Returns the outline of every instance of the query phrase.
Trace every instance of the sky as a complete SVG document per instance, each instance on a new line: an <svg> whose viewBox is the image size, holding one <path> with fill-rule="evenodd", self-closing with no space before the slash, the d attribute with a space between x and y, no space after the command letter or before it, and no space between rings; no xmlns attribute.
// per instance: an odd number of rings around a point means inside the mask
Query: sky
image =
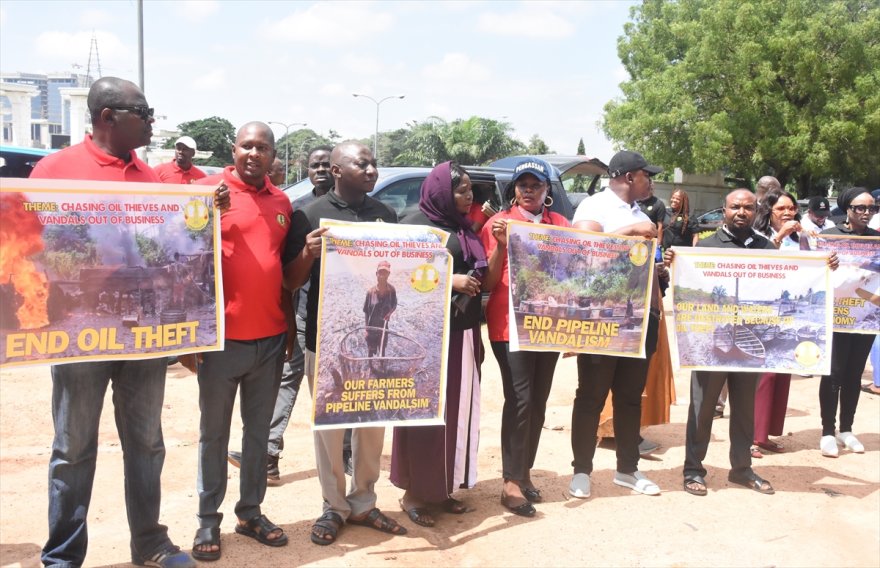
<svg viewBox="0 0 880 568"><path fill-rule="evenodd" d="M389 131L436 116L448 121L475 115L511 123L514 136L525 143L536 133L558 154L575 154L579 139L583 137L587 154L607 162L615 149L598 127L605 103L621 94L618 85L629 78L617 55L617 45L633 1L443 2L315 2L207 0L144 1L145 95L159 118L155 127L172 129L188 120L219 116L238 126L253 120L302 124L325 136L332 128L344 138L371 138L376 126L376 103L352 96L353 92L379 99L400 95L379 105L379 131ZM74 1L3 0L0 4L0 71L41 73L86 71L92 36L96 37L102 73L138 82L137 4L135 0ZM278 137L285 134L284 126L272 125Z"/></svg>

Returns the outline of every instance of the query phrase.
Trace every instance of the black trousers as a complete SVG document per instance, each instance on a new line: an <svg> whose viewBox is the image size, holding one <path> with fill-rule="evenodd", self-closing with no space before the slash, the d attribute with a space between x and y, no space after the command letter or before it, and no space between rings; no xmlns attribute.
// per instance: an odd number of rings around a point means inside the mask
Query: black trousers
<svg viewBox="0 0 880 568"><path fill-rule="evenodd" d="M694 475L705 476L707 472L702 463L706 456L711 436L715 407L722 388L726 382L728 386L730 411L729 429L730 443L729 458L732 472L737 476L751 470L751 457L750 448L754 438L754 423L755 395L761 374L756 372L720 372L694 371L691 375L691 393L686 432L684 477L688 478Z"/></svg>
<svg viewBox="0 0 880 568"><path fill-rule="evenodd" d="M832 338L831 374L821 378L819 389L819 397L823 436L835 434L836 418L839 399L840 405L840 432L851 432L860 394L861 378L875 337L875 335L843 333L834 332Z"/></svg>
<svg viewBox="0 0 880 568"><path fill-rule="evenodd" d="M599 421L608 393L612 392L613 420L616 445L617 471L630 474L638 470L641 414L641 400L645 385L650 358L656 349L659 319L652 315L649 319L646 341L646 358L635 358L588 354L578 356L578 384L572 410L572 430L571 439L574 473L592 473Z"/></svg>
<svg viewBox="0 0 880 568"><path fill-rule="evenodd" d="M531 352L526 351L510 352L509 342L491 342L493 352L499 364L505 400L502 415L501 439L503 478L522 482L529 479L529 473L534 464L545 417L546 404L551 388L555 367L559 357L559 353Z"/></svg>

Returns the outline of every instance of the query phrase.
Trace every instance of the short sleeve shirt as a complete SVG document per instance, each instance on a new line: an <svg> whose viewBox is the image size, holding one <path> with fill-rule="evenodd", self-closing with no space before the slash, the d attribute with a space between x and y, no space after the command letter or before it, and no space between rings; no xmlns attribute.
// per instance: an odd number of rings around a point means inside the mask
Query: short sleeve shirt
<svg viewBox="0 0 880 568"><path fill-rule="evenodd" d="M291 221L291 206L288 198L266 178L264 186L259 189L244 182L234 175L234 166L229 166L222 173L204 178L195 183L202 185L214 185L223 180L230 191L230 208L220 215L222 247L223 289L224 293L226 338L245 341L274 336L287 331L287 322L281 305L282 283L282 257Z"/></svg>
<svg viewBox="0 0 880 568"><path fill-rule="evenodd" d="M92 135L87 135L82 143L74 145L42 158L36 165L30 176L32 178L138 182L160 183L160 179L148 165L138 158L135 152L131 150L128 161L106 153L94 143Z"/></svg>
<svg viewBox="0 0 880 568"><path fill-rule="evenodd" d="M572 222L587 221L596 222L602 226L602 232L613 233L618 229L643 221L650 221L649 217L642 212L636 203L628 204L609 188L583 200L576 211Z"/></svg>
<svg viewBox="0 0 880 568"><path fill-rule="evenodd" d="M398 221L396 213L390 207L367 195L358 207L351 206L341 199L333 190L314 200L303 208L294 211L292 222L283 261L284 266L296 259L304 247L308 233L318 228L322 219L327 219L352 222L372 222L379 221L393 223ZM320 259L315 259L311 269L306 307L306 349L315 352L317 343L317 318L320 283Z"/></svg>
<svg viewBox="0 0 880 568"><path fill-rule="evenodd" d="M198 180L206 177L205 173L195 166L191 166L189 170L184 170L179 167L175 161L158 165L154 169L160 179L163 183L182 184L191 184Z"/></svg>

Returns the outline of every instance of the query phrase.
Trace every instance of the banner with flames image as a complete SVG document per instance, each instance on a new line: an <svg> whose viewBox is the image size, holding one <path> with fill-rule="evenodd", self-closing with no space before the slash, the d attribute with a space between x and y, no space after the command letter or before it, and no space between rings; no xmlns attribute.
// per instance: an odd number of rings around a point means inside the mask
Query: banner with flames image
<svg viewBox="0 0 880 568"><path fill-rule="evenodd" d="M219 224L215 224L211 187L152 184L4 178L0 182L0 365L9 366L96 360L142 359L160 356L222 349L223 327L223 304L219 252Z"/></svg>

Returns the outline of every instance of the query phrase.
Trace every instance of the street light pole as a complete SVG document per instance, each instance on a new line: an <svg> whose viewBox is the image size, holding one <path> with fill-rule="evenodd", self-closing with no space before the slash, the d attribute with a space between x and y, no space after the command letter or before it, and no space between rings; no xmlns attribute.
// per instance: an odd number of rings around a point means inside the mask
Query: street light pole
<svg viewBox="0 0 880 568"><path fill-rule="evenodd" d="M288 183L289 179L288 175L289 163L289 140L285 140L285 183ZM274 124L285 127L285 138L287 137L289 132L289 128L293 126L306 126L308 123L296 123L296 122L287 124L279 122L273 121L268 121L269 124Z"/></svg>
<svg viewBox="0 0 880 568"><path fill-rule="evenodd" d="M377 100L370 96L362 94L354 93L351 95L356 98L360 97L368 99L376 104L376 121L374 137L374 146L373 150L374 158L378 163L379 159L378 148L379 114L379 108L382 102L391 99L404 99L406 95L393 95L385 97L377 101Z"/></svg>

